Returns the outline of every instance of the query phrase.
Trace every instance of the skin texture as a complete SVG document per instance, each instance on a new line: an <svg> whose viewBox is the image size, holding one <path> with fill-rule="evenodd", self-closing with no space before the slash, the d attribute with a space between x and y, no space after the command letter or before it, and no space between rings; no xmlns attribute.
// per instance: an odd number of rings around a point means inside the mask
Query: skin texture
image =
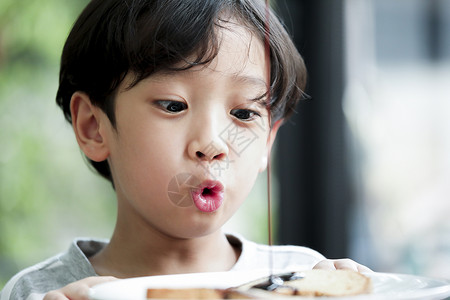
<svg viewBox="0 0 450 300"><path fill-rule="evenodd" d="M82 93L75 93L72 99L72 116L77 139L81 148L90 159L97 161L108 159L114 180L118 204L117 224L110 244L90 261L98 273L122 277L202 271L223 271L232 268L239 254L230 245L221 231L223 225L241 205L250 191L259 172L265 170L268 152L280 123L270 128L267 108L254 100L266 92L267 78L263 44L242 27L228 23L227 28L221 30L222 43L219 54L211 64L192 68L186 71L154 74L130 89L126 89L132 78L130 74L122 84L116 99L116 128L112 127L106 115L98 108L91 104L87 95ZM220 182L223 187L223 203L211 213L205 213L193 205L186 207L177 206L168 198L168 185L177 174L191 174L201 182L211 180ZM189 195L193 189L182 185L180 192ZM241 147L242 140L249 141L245 149Z"/></svg>
<svg viewBox="0 0 450 300"><path fill-rule="evenodd" d="M86 299L87 292L93 285L116 278L193 272L226 271L234 265L240 253L229 244L220 229L241 205L250 191L258 174L265 169L269 152L282 121L277 122L270 128L267 108L254 100L267 92L267 72L263 43L242 27L229 22L220 32L222 40L219 54L209 65L195 67L186 71L154 74L130 89L126 88L133 78L131 73L126 77L117 94L115 111L117 123L115 129L105 114L97 107L92 105L88 95L82 92L75 93L72 98L71 107L74 131L79 145L86 156L95 161L108 160L112 173L117 194L118 212L116 227L110 242L106 248L89 260L98 274L115 277L87 278L47 294L46 299ZM168 195L168 185L178 174L191 174L200 182L208 180L218 181L223 187L223 203L213 212L200 211L195 205L176 206ZM318 264L316 268L328 269L347 268L361 270L361 266L350 260L336 261L327 260ZM192 190L190 186L181 186L180 193L189 196Z"/></svg>

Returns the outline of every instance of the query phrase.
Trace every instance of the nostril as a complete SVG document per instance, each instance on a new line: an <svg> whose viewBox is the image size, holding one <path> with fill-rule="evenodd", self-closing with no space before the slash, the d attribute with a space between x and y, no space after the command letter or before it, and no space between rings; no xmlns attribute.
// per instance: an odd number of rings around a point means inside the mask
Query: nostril
<svg viewBox="0 0 450 300"><path fill-rule="evenodd" d="M207 156L205 154L200 151L197 151L196 153L196 157L199 159L203 159ZM213 160L220 159L222 159L224 155L225 154L222 153L218 154L212 157Z"/></svg>
<svg viewBox="0 0 450 300"><path fill-rule="evenodd" d="M212 158L215 159L222 159L224 155L223 153L216 155Z"/></svg>
<svg viewBox="0 0 450 300"><path fill-rule="evenodd" d="M196 154L197 158L201 158L205 157L205 154L201 153L203 152L197 151Z"/></svg>

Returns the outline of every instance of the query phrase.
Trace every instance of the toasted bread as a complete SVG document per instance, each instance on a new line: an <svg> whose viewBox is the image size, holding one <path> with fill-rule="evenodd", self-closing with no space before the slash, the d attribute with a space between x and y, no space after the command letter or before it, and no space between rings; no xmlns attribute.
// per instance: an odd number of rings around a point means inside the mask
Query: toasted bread
<svg viewBox="0 0 450 300"><path fill-rule="evenodd" d="M360 273L349 270L337 270L333 271L325 270L311 270L302 272L305 278L286 282L283 285L294 289L294 295L307 296L332 296L336 297L345 296L350 296L370 293L372 289L372 286L370 278Z"/></svg>
<svg viewBox="0 0 450 300"><path fill-rule="evenodd" d="M225 289L206 289L202 288L182 289L148 289L147 294L147 299L233 299L274 298L299 296L318 297L323 296L334 297L351 296L370 293L372 289L371 279L363 274L349 270L310 270L299 272L303 278L286 281L282 284L270 291L254 287L268 281L268 277L264 277L259 280L251 282L235 288Z"/></svg>
<svg viewBox="0 0 450 300"><path fill-rule="evenodd" d="M224 291L217 289L195 288L190 289L147 289L147 299L224 299Z"/></svg>

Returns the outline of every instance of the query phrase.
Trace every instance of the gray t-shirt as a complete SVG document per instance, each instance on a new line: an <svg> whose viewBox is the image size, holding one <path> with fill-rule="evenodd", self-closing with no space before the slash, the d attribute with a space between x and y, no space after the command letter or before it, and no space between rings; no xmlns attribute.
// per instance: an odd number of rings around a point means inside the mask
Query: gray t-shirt
<svg viewBox="0 0 450 300"><path fill-rule="evenodd" d="M68 284L82 279L88 277L97 275L88 258L97 253L107 244L107 241L91 240L84 240L78 239L73 242L67 252L58 255L36 265L28 268L15 275L6 285L0 293L0 300L10 300L23 299L32 300L43 299L44 295L49 291L61 288ZM310 269L318 262L324 259L322 255L312 249L298 246L273 246L271 250L269 246L259 244L249 241L238 235L232 234L227 234L228 239L231 244L242 249L241 255L236 263L230 271L244 271L261 269L264 264L269 261L269 254L273 253L273 266L275 270L282 270L286 269L295 270L303 270Z"/></svg>

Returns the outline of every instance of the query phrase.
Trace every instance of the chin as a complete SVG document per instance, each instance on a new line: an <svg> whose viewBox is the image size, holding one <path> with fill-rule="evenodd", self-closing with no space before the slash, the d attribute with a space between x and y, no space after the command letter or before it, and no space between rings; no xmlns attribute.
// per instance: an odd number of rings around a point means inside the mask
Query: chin
<svg viewBox="0 0 450 300"><path fill-rule="evenodd" d="M191 239L197 238L201 238L215 233L221 230L222 227L228 219L223 221L218 220L213 218L211 218L211 213L208 213L208 218L199 218L202 220L195 219L197 220L191 220L188 225L179 227L184 229L181 232L178 228L178 238ZM206 215L206 213L201 213L202 215ZM217 213L212 213L213 215Z"/></svg>

